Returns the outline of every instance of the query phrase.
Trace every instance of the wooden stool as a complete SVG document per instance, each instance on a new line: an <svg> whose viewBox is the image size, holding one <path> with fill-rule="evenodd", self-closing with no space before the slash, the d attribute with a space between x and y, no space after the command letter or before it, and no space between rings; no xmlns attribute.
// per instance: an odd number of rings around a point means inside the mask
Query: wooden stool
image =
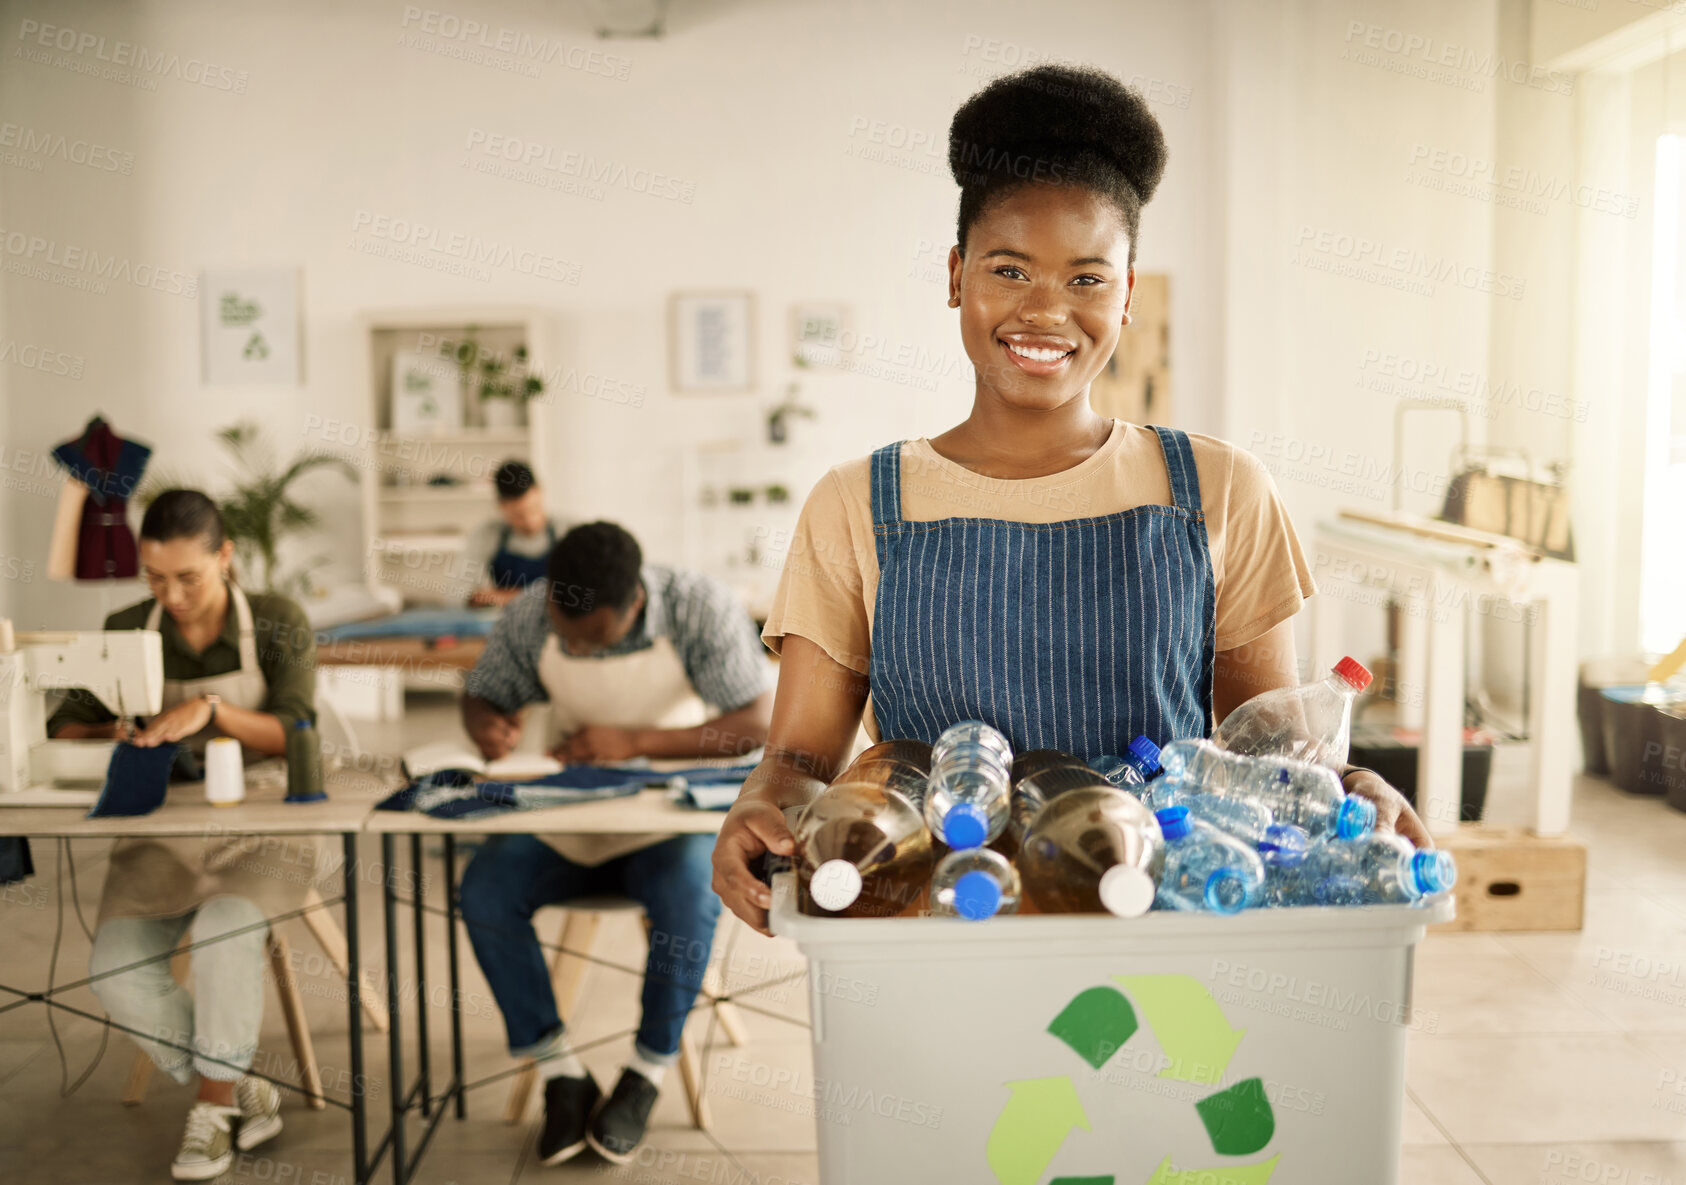
<svg viewBox="0 0 1686 1185"><path fill-rule="evenodd" d="M283 934L272 927L267 938L267 952L291 1046L299 1064L300 1084L308 1106L318 1111L325 1108L319 1070L290 953L290 945ZM323 951L343 979L347 971L347 946L344 935L315 888L307 896L302 918ZM127 1107L142 1103L155 1069L151 1058L138 1049L121 1099ZM372 1027L384 1033L389 1029L389 1016L377 988L364 977L359 984L360 1004ZM178 982L186 982L191 952L180 948L172 958L171 969ZM190 941L184 936L183 947Z"/></svg>
<svg viewBox="0 0 1686 1185"><path fill-rule="evenodd" d="M577 1002L602 918L610 913L638 913L648 940L651 924L640 903L626 897L605 895L578 898L561 906L565 913L557 950L552 960L551 977L559 1017L566 1026ZM677 1063L694 1127L708 1131L711 1119L700 1071L701 1053L687 1027L681 1038ZM530 1101L537 1078L536 1063L528 1058L512 1082L503 1119L509 1124L520 1124ZM748 1037L736 1008L727 1000L712 1004L724 1033L734 1047L744 1044ZM704 976L702 994L712 999L716 991L709 986L715 972L712 965Z"/></svg>

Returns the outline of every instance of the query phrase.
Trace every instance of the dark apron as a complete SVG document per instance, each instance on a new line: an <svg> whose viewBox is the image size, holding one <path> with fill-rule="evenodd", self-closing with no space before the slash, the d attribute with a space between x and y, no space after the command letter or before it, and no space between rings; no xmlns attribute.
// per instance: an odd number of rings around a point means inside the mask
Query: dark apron
<svg viewBox="0 0 1686 1185"><path fill-rule="evenodd" d="M511 529L507 524L502 528L490 566L491 581L494 587L501 589L517 589L524 588L544 578L551 549L555 546L556 538L553 526L546 522L547 551L541 556L523 556L507 550Z"/></svg>
<svg viewBox="0 0 1686 1185"><path fill-rule="evenodd" d="M1129 741L1144 734L1157 743L1208 735L1216 631L1214 580L1195 464L1186 433L1158 427L1174 505L1147 505L1111 515L1044 524L961 517L914 523L901 518L900 442L877 450L871 460L871 496L879 574L868 677L880 736L934 742L946 726L966 718L985 721L1005 734L1017 752L1050 747L1085 758L1126 751Z"/></svg>

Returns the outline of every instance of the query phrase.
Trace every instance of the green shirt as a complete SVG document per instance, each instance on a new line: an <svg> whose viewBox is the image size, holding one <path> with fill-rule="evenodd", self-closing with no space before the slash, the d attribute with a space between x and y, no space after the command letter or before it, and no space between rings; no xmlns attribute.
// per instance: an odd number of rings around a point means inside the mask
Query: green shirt
<svg viewBox="0 0 1686 1185"><path fill-rule="evenodd" d="M303 717L315 723L315 635L302 609L290 599L276 595L246 592L253 619L258 664L268 687L261 711L278 716L284 729ZM184 639L169 613L159 615L165 680L188 680L234 673L240 668L238 618L231 601L221 633L203 652L195 652ZM98 724L114 720L116 714L88 691L72 689L48 722L48 736L68 723ZM143 629L156 600L149 599L111 614L102 627L107 630Z"/></svg>

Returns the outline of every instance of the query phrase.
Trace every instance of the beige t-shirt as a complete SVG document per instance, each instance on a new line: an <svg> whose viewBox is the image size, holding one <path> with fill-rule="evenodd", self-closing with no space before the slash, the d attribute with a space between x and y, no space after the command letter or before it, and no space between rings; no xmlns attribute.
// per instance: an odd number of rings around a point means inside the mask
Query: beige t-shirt
<svg viewBox="0 0 1686 1185"><path fill-rule="evenodd" d="M1316 588L1297 537L1267 469L1250 454L1214 437L1190 433L1213 569L1216 604L1215 649L1220 652L1244 646L1296 613ZM1162 448L1154 429L1115 420L1108 441L1079 465L1051 476L1014 480L988 478L941 457L924 437L902 446L902 518L913 522L959 517L1042 523L1116 514L1141 506L1171 504L1170 486ZM879 574L872 524L869 456L832 468L812 490L802 510L762 638L777 653L788 633L808 638L840 664L863 674L869 671L872 622ZM879 736L869 703L866 724L870 737Z"/></svg>

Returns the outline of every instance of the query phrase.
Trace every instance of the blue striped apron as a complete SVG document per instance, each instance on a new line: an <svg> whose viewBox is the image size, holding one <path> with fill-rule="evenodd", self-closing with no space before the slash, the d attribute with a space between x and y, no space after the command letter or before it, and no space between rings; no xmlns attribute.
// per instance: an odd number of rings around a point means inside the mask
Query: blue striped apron
<svg viewBox="0 0 1686 1185"><path fill-rule="evenodd" d="M1214 661L1215 591L1198 478L1188 437L1180 431L1155 427L1164 453L1173 505L1146 505L1110 515L1042 524L962 517L915 523L901 518L901 443L876 450L871 460L871 495L879 578L871 642L870 689L880 736L934 741L947 725L965 719L983 720L1005 733L1016 751L1051 747L1084 757L1126 752L1129 740L1144 734L1157 743L1207 735Z"/></svg>

